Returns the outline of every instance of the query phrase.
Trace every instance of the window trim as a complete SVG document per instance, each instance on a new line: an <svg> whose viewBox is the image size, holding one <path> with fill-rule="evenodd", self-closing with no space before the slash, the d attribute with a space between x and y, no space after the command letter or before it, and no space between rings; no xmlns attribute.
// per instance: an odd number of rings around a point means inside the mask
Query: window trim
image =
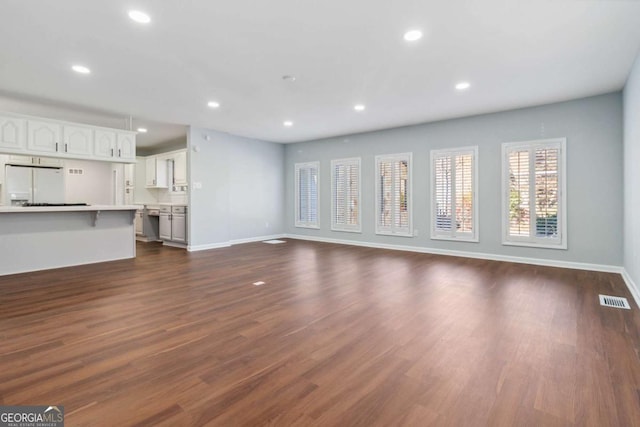
<svg viewBox="0 0 640 427"><path fill-rule="evenodd" d="M501 202L502 206L502 245L564 250L568 249L567 240L567 183L566 164L567 160L566 143L566 137L556 138L504 143L502 145L502 177L502 198ZM533 150L544 147L559 149L558 175L559 209L558 219L560 222L558 226L560 231L559 242L553 244L544 242L543 238L530 237L524 238L512 237L508 235L509 227L509 192L508 177L509 162L507 156L510 151L520 148L525 148L529 150ZM535 182L534 184L534 191L529 192L533 195L535 194ZM534 202L531 206L535 206Z"/></svg>
<svg viewBox="0 0 640 427"><path fill-rule="evenodd" d="M294 168L294 192L295 214L295 227L301 228L320 229L320 162L318 161L311 162L295 163ZM299 221L300 207L300 190L299 175L301 169L311 168L315 166L317 173L316 204L316 223Z"/></svg>
<svg viewBox="0 0 640 427"><path fill-rule="evenodd" d="M405 153L378 155L375 156L375 179L374 183L375 187L375 235L383 235L403 237L414 237L413 232L413 177L412 152ZM380 213L380 166L381 161L389 161L387 160L396 161L407 160L408 164L408 183L406 191L409 197L407 202L408 222L408 231L398 231L381 229L379 211Z"/></svg>
<svg viewBox="0 0 640 427"><path fill-rule="evenodd" d="M331 230L334 231L358 233L361 233L362 229L362 207L361 198L362 190L362 166L361 157L353 157L349 158L337 159L331 160ZM336 224L336 193L336 183L335 168L339 165L352 165L357 163L358 171L357 199L358 205L358 211L357 226L344 225Z"/></svg>
<svg viewBox="0 0 640 427"><path fill-rule="evenodd" d="M430 238L433 240L442 240L468 242L475 243L479 242L479 225L478 190L479 186L478 179L478 145L470 146L432 150L430 152L431 178L431 206L430 210L431 214L431 234ZM449 235L439 234L436 229L437 215L435 211L436 203L436 175L435 160L440 157L447 156L453 157L468 153L472 154L472 170L473 214L473 219L472 223L473 231L470 236L459 234L453 229ZM456 195L452 194L452 201Z"/></svg>

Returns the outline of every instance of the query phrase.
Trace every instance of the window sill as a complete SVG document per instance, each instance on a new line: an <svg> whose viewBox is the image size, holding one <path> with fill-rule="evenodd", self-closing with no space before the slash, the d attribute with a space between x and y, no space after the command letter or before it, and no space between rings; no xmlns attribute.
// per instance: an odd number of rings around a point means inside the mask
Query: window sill
<svg viewBox="0 0 640 427"><path fill-rule="evenodd" d="M348 229L336 228L332 227L331 230L332 231L341 232L356 233L360 233L362 232L361 229Z"/></svg>
<svg viewBox="0 0 640 427"><path fill-rule="evenodd" d="M382 231L376 231L376 235L394 236L399 237L414 237L413 234L413 232L403 233L386 232Z"/></svg>
<svg viewBox="0 0 640 427"><path fill-rule="evenodd" d="M295 227L298 228L316 229L320 229L321 228L317 225L308 225L296 224Z"/></svg>
<svg viewBox="0 0 640 427"><path fill-rule="evenodd" d="M501 245L508 246L513 246L528 247L544 249L567 250L567 243L553 244L549 244L529 242L521 242L507 241L503 241Z"/></svg>
<svg viewBox="0 0 640 427"><path fill-rule="evenodd" d="M431 240L435 240L454 241L472 243L479 243L479 238L456 237L449 237L443 236L431 235Z"/></svg>

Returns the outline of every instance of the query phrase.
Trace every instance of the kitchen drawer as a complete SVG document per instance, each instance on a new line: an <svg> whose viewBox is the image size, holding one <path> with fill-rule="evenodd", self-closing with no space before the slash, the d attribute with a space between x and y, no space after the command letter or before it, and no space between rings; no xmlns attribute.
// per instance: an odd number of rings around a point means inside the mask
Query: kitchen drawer
<svg viewBox="0 0 640 427"><path fill-rule="evenodd" d="M171 206L161 206L160 208L160 212L163 213L171 213Z"/></svg>
<svg viewBox="0 0 640 427"><path fill-rule="evenodd" d="M182 214L186 213L186 207L184 206L173 206L172 209L172 213L177 214Z"/></svg>
<svg viewBox="0 0 640 427"><path fill-rule="evenodd" d="M147 215L150 216L159 216L160 212L160 210L158 209L147 209Z"/></svg>

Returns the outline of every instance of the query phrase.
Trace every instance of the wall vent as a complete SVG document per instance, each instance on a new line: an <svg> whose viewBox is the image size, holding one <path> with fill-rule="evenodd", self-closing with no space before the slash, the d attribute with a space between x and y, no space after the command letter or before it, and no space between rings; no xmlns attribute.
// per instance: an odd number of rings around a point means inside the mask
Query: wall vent
<svg viewBox="0 0 640 427"><path fill-rule="evenodd" d="M618 308L631 309L627 299L622 297L611 296L599 294L600 305L610 307Z"/></svg>

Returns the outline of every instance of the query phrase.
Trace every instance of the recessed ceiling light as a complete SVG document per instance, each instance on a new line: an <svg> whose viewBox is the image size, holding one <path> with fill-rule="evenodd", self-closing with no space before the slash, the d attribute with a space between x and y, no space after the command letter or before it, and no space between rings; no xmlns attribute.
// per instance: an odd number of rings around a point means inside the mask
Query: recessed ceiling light
<svg viewBox="0 0 640 427"><path fill-rule="evenodd" d="M293 126L293 122L291 121L284 121L283 124L285 127L291 127Z"/></svg>
<svg viewBox="0 0 640 427"><path fill-rule="evenodd" d="M148 130L145 128L139 127L141 128L137 128L137 131L141 133L147 133Z"/></svg>
<svg viewBox="0 0 640 427"><path fill-rule="evenodd" d="M90 74L91 72L91 70L85 66L79 65L73 65L72 68L72 70L78 73L85 74Z"/></svg>
<svg viewBox="0 0 640 427"><path fill-rule="evenodd" d="M411 31L407 31L404 35L404 40L411 42L416 41L422 38L423 34L422 31L418 30L409 30Z"/></svg>
<svg viewBox="0 0 640 427"><path fill-rule="evenodd" d="M151 19L149 15L141 11L136 10L132 10L128 12L128 15L133 21L144 24L150 23Z"/></svg>
<svg viewBox="0 0 640 427"><path fill-rule="evenodd" d="M219 108L220 106L220 104L218 102L214 101L210 101L207 103L208 107L213 108Z"/></svg>
<svg viewBox="0 0 640 427"><path fill-rule="evenodd" d="M284 75L283 74L282 79L289 82L294 82L296 79L296 77L291 75Z"/></svg>
<svg viewBox="0 0 640 427"><path fill-rule="evenodd" d="M460 82L455 85L455 89L458 90L465 90L469 88L470 87L470 83L468 82Z"/></svg>
<svg viewBox="0 0 640 427"><path fill-rule="evenodd" d="M360 112L365 110L366 106L362 104L358 104L354 106L354 110Z"/></svg>

